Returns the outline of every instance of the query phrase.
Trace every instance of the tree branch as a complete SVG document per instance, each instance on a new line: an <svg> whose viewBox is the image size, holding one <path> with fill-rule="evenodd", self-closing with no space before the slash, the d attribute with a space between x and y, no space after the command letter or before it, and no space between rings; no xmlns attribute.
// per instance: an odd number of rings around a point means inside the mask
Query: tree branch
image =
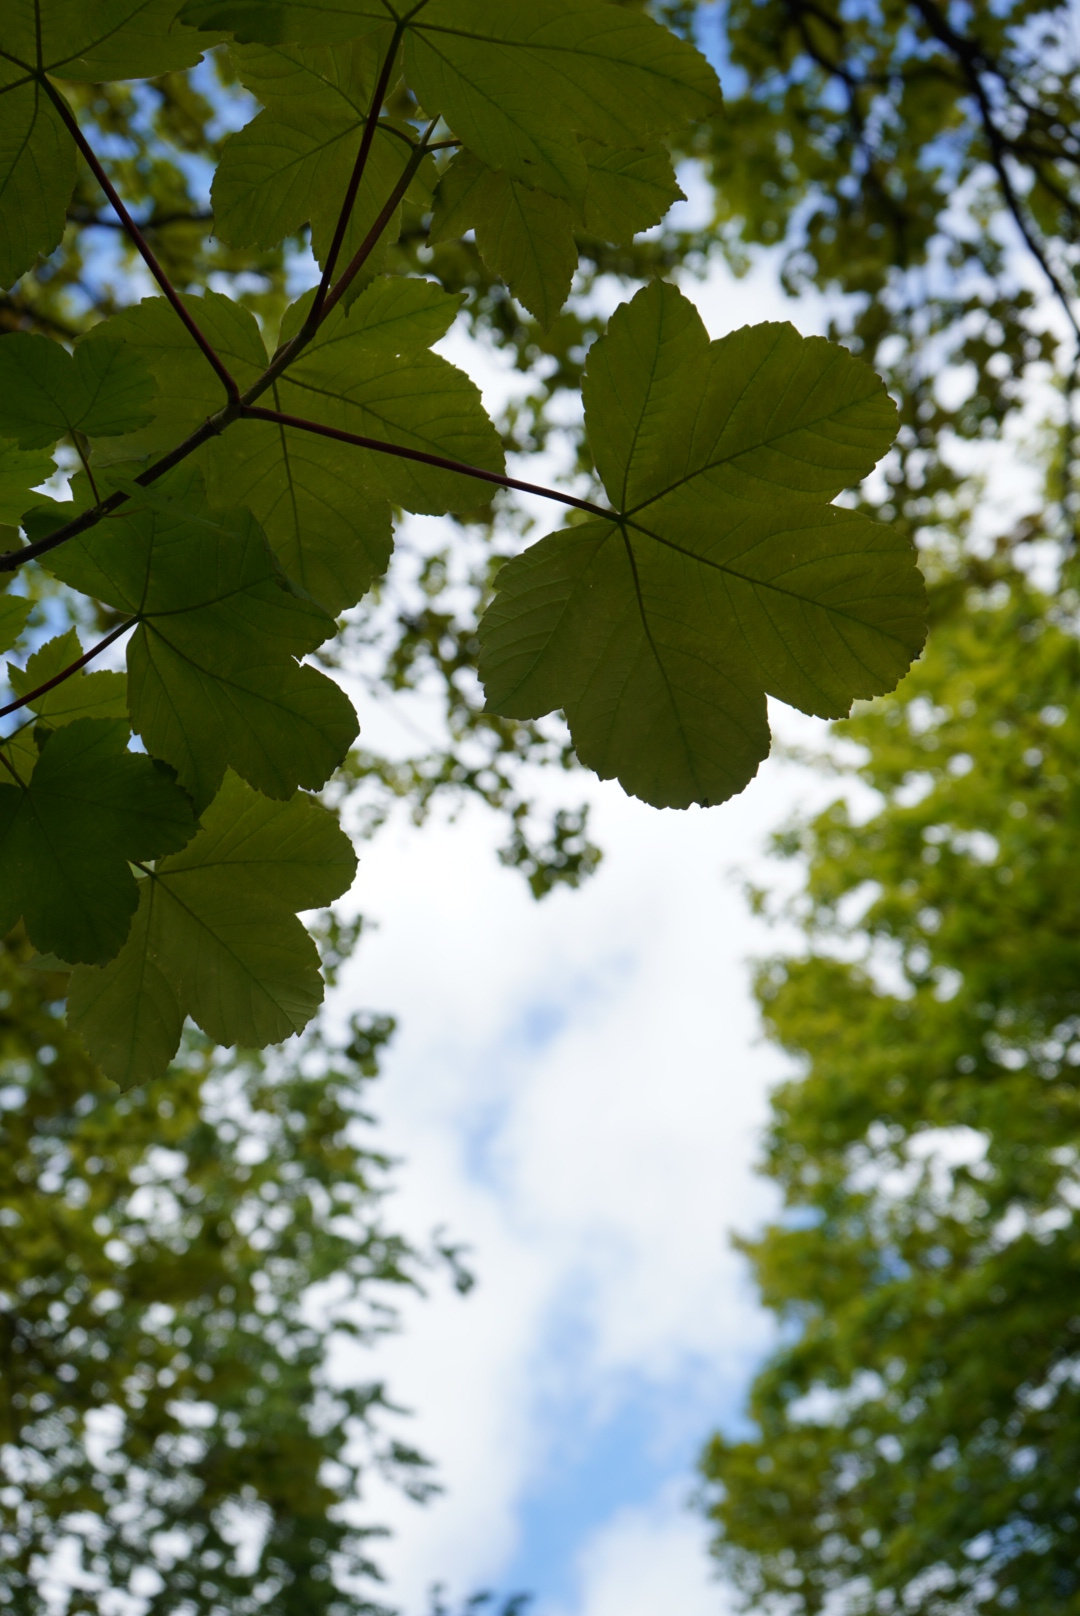
<svg viewBox="0 0 1080 1616"><path fill-rule="evenodd" d="M376 247L385 229L429 150L428 142L438 123L438 118L433 118L405 168L402 175L364 241L325 300L317 323L321 324L344 294Z"/></svg>
<svg viewBox="0 0 1080 1616"><path fill-rule="evenodd" d="M239 386L193 318L109 178L85 137L66 99L47 78L42 78L42 84L123 226L157 283L220 380L230 401L239 399Z"/></svg>
<svg viewBox="0 0 1080 1616"><path fill-rule="evenodd" d="M615 520L616 512L564 492L492 472L442 456L351 433L281 412L253 406L243 406L241 412L242 418L258 419L304 431L361 448L473 478L498 487L536 495L581 510L605 520Z"/></svg>
<svg viewBox="0 0 1080 1616"><path fill-rule="evenodd" d="M331 284L334 271L362 179L364 175L377 131L382 107L388 93L404 25L399 21L396 25L373 94L358 153L346 191L311 312L311 317L318 321Z"/></svg>
<svg viewBox="0 0 1080 1616"><path fill-rule="evenodd" d="M96 645L59 673L22 697L0 708L0 717L5 717L27 706L52 689L64 682L85 666L136 624L137 619L133 618L122 623Z"/></svg>

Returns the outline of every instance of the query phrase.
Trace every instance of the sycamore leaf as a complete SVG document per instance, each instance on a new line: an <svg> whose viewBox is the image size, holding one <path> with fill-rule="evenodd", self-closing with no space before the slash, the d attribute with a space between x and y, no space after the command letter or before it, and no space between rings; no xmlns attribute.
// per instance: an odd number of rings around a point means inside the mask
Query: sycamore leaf
<svg viewBox="0 0 1080 1616"><path fill-rule="evenodd" d="M490 167L504 169L516 179L580 203L585 194L589 169L576 136L583 135L615 147L633 146L719 109L720 93L714 70L692 46L640 12L587 0L532 0L529 5L507 5L504 0L423 0L404 15L405 77L429 116L440 112L457 136ZM283 0L279 5L253 0L189 0L180 17L197 26L232 29L240 39L313 44L362 38L397 17L388 0Z"/></svg>
<svg viewBox="0 0 1080 1616"><path fill-rule="evenodd" d="M256 795L231 773L203 818L203 828L183 852L160 860L142 884L139 912L126 947L105 969L80 969L72 974L69 1019L104 1072L125 1088L162 1074L176 1051L185 1014L190 1015L217 1043L259 1046L281 1040L304 1027L323 997L317 952L295 911L325 905L348 889L355 872L355 855L331 814L313 799L298 795L283 804Z"/></svg>
<svg viewBox="0 0 1080 1616"><path fill-rule="evenodd" d="M68 678L28 703L30 710L51 727L69 723L78 717L128 718L125 676L119 672L99 670L91 672L82 671ZM72 628L45 644L28 659L25 670L8 665L8 678L15 695L24 697L78 661L83 651L77 632Z"/></svg>
<svg viewBox="0 0 1080 1616"><path fill-rule="evenodd" d="M505 464L501 441L483 407L477 386L461 371L427 347L450 326L461 300L424 281L384 278L369 285L347 312L340 304L274 387L275 409L341 430L502 473ZM412 511L430 514L473 508L483 500L482 487L473 479L371 450L345 449L349 470L369 497L381 498ZM283 325L283 337L300 321L290 310Z"/></svg>
<svg viewBox="0 0 1080 1616"><path fill-rule="evenodd" d="M568 297L578 258L574 209L563 199L533 188L503 172L491 170L470 153L460 154L449 166L440 183L429 238L433 244L463 236L474 229L477 248L489 270L504 280L516 298L548 329Z"/></svg>
<svg viewBox="0 0 1080 1616"><path fill-rule="evenodd" d="M441 112L453 130L490 167L504 169L519 179L580 203L588 185L588 165L575 135L584 135L611 146L631 146L718 110L720 91L712 68L692 46L640 12L579 0L535 0L527 6L508 6L495 0L432 0L415 14L406 35L406 76L428 113Z"/></svg>
<svg viewBox="0 0 1080 1616"><path fill-rule="evenodd" d="M16 331L0 338L0 436L12 438L25 449L39 449L54 445L64 435L77 431L87 436L116 436L135 429L152 419L151 404L158 387L141 356L118 339L107 325L102 325L80 342L72 355L58 342L40 335Z"/></svg>
<svg viewBox="0 0 1080 1616"><path fill-rule="evenodd" d="M48 563L59 578L138 620L128 646L128 697L132 724L153 754L171 765L200 808L213 798L228 766L270 797L289 797L298 785L319 787L342 760L358 729L351 704L332 679L295 661L334 634L334 621L313 602L294 593L276 565L260 527L249 511L211 512L197 472L184 466L170 482L178 501L174 513L149 508L129 516L121 514L51 554Z"/></svg>
<svg viewBox="0 0 1080 1616"><path fill-rule="evenodd" d="M575 226L601 239L622 243L660 221L673 203L682 197L667 152L660 147L643 150L612 149L590 140L581 143L589 171L584 199L578 207L516 179L506 172L489 169L469 151L459 154L447 168L440 182L429 238L432 243L458 238L473 230L481 258L546 329L550 327L569 294L578 255Z"/></svg>
<svg viewBox="0 0 1080 1616"><path fill-rule="evenodd" d="M853 700L891 690L920 649L924 635L923 589L911 545L893 530L826 502L867 473L892 440L896 412L876 375L839 347L776 323L747 328L711 345L694 308L675 288L656 282L613 316L608 333L590 352L585 389L589 441L615 510L611 523L597 521L549 536L503 568L481 628L481 668L491 709L521 719L564 708L581 761L658 807L716 803L745 786L768 751L766 693L822 716L843 716Z"/></svg>
<svg viewBox="0 0 1080 1616"><path fill-rule="evenodd" d="M484 487L473 479L266 423L241 420L199 453L213 502L244 500L264 526L269 542L288 573L333 613L354 602L386 566L389 555L388 502L430 514L477 507ZM332 427L498 471L504 467L502 445L470 378L427 348L447 331L461 302L427 281L381 277L364 290L347 312L340 304L290 370L259 403ZM164 450L196 427L220 405L220 388L202 356L163 299L149 299L110 321L138 349L162 384L157 416L151 427L97 448L98 458L130 459ZM224 297L209 292L196 305L199 323L244 388L265 368L268 356L253 315ZM283 341L298 328L309 303L305 298L285 313Z"/></svg>
<svg viewBox="0 0 1080 1616"><path fill-rule="evenodd" d="M612 147L587 139L580 142L588 167L588 179L582 214L582 222L587 233L595 238L620 244L629 243L638 232L647 230L660 223L674 204L686 197L677 183L669 152L659 144L642 148Z"/></svg>
<svg viewBox="0 0 1080 1616"><path fill-rule="evenodd" d="M188 799L150 759L127 752L127 721L79 718L47 737L32 777L25 785L0 784L0 931L6 932L22 915L30 939L42 953L55 953L68 962L102 963L113 957L125 941L139 895L128 861L149 859L184 846L197 828Z"/></svg>
<svg viewBox="0 0 1080 1616"><path fill-rule="evenodd" d="M317 45L341 43L384 31L394 20L389 7L371 0L188 0L179 11L180 22L201 30L228 31L240 42L276 45L284 42Z"/></svg>
<svg viewBox="0 0 1080 1616"><path fill-rule="evenodd" d="M10 442L0 442L0 523L17 526L33 499L33 490L55 472L56 466L51 454L20 449Z"/></svg>
<svg viewBox="0 0 1080 1616"><path fill-rule="evenodd" d="M40 72L63 79L94 82L153 76L194 65L212 42L186 29L176 21L177 0L65 0L5 0L3 44L4 54L0 87L21 68L24 72Z"/></svg>
<svg viewBox="0 0 1080 1616"><path fill-rule="evenodd" d="M266 105L266 110L225 142L212 187L216 229L221 238L235 245L274 246L310 222L315 259L325 262L365 126L380 60L372 40L335 48L235 47L233 54L241 79ZM366 237L409 160L414 136L383 121L377 129L340 251L340 265L346 264ZM368 274L377 269L386 247L400 230L400 208L385 227L381 245L368 261Z"/></svg>
<svg viewBox="0 0 1080 1616"><path fill-rule="evenodd" d="M150 76L192 65L214 41L177 25L175 0L5 0L0 59L0 287L8 287L43 254L51 252L60 242L76 175L75 145L42 85L43 76L94 81Z"/></svg>
<svg viewBox="0 0 1080 1616"><path fill-rule="evenodd" d="M0 597L0 652L7 651L15 645L24 628L34 602L26 597L5 594Z"/></svg>
<svg viewBox="0 0 1080 1616"><path fill-rule="evenodd" d="M38 83L4 63L0 65L0 288L9 288L39 257L55 250L64 235L67 208L76 182L76 147L49 99Z"/></svg>
<svg viewBox="0 0 1080 1616"><path fill-rule="evenodd" d="M256 423L234 423L218 448L209 447L196 457L206 473L211 499L217 503L242 503L252 509L285 573L333 616L357 601L385 569L393 546L389 505L358 487L351 449L311 435ZM163 298L149 298L111 321L142 355L161 384L155 419L147 429L95 446L98 461L142 459L173 446L220 406L220 388L206 362ZM265 368L269 355L252 314L220 294L208 293L192 305L200 324L243 388L249 386Z"/></svg>

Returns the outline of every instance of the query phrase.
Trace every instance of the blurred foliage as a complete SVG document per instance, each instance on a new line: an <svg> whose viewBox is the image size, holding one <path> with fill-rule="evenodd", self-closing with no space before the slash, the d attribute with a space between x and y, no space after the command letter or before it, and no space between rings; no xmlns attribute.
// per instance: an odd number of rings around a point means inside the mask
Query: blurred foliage
<svg viewBox="0 0 1080 1616"><path fill-rule="evenodd" d="M175 1612L335 1616L372 1611L371 1528L357 1524L362 1475L373 1466L420 1499L432 1489L426 1460L382 1428L391 1407L383 1384L356 1381L357 1350L394 1325L393 1294L418 1283L423 1259L381 1222L389 1161L369 1146L363 1091L393 1030L389 1019L356 1016L341 1048L313 1030L281 1057L229 1056L191 1039L168 1079L121 1096L96 1073L63 1022L62 979L25 963L26 948L9 941L0 960L0 1606L30 1616L45 1609L93 1613L116 1607L104 1595L130 1594L145 1616ZM322 929L329 954L347 942L329 921Z"/></svg>
<svg viewBox="0 0 1080 1616"><path fill-rule="evenodd" d="M1028 0L946 5L935 0L728 0L729 115L712 153L722 239L730 261L745 269L764 245L778 248L785 288L829 295L835 336L873 361L901 404L904 426L888 479L860 496L927 544L934 619L927 655L898 692L837 728L827 765L850 782L833 806L777 835L774 851L797 864L796 896L785 903L754 891L754 906L802 929L804 948L764 963L756 981L768 1035L794 1059L796 1074L775 1093L764 1166L788 1209L760 1238L743 1242L781 1343L753 1383L743 1434L714 1436L701 1461L718 1562L755 1613L937 1616L1014 1611L1046 1616L1080 1611L1079 1363L1080 967L1075 842L1080 816L1075 451L1080 160L1075 7ZM1048 490L1010 530L972 474L971 446L1001 440L1032 451ZM1033 440L1029 422L1043 413L1051 428Z"/></svg>
<svg viewBox="0 0 1080 1616"><path fill-rule="evenodd" d="M781 283L792 296L812 290L842 297L829 333L876 366L902 407L902 429L888 488L875 499L881 514L919 530L963 484L969 463L956 446L997 437L1030 395L1030 382L1051 367L1065 396L1052 507L1033 516L1054 538L1072 539L1078 517L1072 471L1078 328L1075 305L1080 254L1080 150L1075 7L1046 0L949 3L944 0L726 0L727 118L717 125L712 160L719 232L730 262L745 271L763 246L779 249Z"/></svg>
<svg viewBox="0 0 1080 1616"><path fill-rule="evenodd" d="M803 929L806 952L766 962L756 981L768 1032L802 1070L775 1093L765 1166L784 1194L787 1216L742 1248L751 1256L764 1302L781 1321L781 1345L752 1386L752 1437L713 1440L703 1459L720 1560L757 1612L1023 1612L1027 1616L1080 1611L1080 1357L1080 903L1075 847L1080 828L1077 597L1039 593L1006 552L943 578L929 653L901 690L843 728L863 757L842 769L859 788L776 838L777 853L806 863L807 881L783 913Z"/></svg>

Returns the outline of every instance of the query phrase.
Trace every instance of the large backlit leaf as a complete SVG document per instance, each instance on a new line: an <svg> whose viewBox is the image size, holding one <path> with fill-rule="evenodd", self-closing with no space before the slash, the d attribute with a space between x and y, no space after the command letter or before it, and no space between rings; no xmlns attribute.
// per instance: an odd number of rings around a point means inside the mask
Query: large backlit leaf
<svg viewBox="0 0 1080 1616"><path fill-rule="evenodd" d="M529 5L511 5L502 0L427 0L404 13L405 75L428 115L441 113L455 134L487 164L548 192L582 202L589 172L577 135L585 135L611 146L630 147L718 109L720 97L714 70L694 48L640 12L587 0L533 0ZM317 44L362 37L395 18L395 8L381 0L284 0L280 5L257 0L190 0L180 16L198 26L233 29L240 39Z"/></svg>
<svg viewBox="0 0 1080 1616"><path fill-rule="evenodd" d="M6 932L21 915L37 949L72 962L105 962L116 954L126 938L139 895L129 860L146 860L182 847L194 833L195 823L188 798L147 758L127 752L127 721L81 718L55 731L46 742L31 779L23 785L0 784L0 931Z"/></svg>
<svg viewBox="0 0 1080 1616"><path fill-rule="evenodd" d="M73 355L55 341L39 335L16 331L0 338L0 436L11 438L25 449L38 449L53 445L64 435L77 430L87 436L117 436L131 431L152 419L151 404L158 387L141 355L121 341L106 323L78 343Z"/></svg>
<svg viewBox="0 0 1080 1616"><path fill-rule="evenodd" d="M59 245L76 176L75 145L43 86L43 77L96 81L155 75L194 64L213 41L176 23L176 0L5 0L0 27L0 246L0 287L10 286L37 258Z"/></svg>
<svg viewBox="0 0 1080 1616"><path fill-rule="evenodd" d="M122 673L108 670L79 671L28 702L28 710L50 727L66 724L80 717L116 719L127 718L126 678ZM8 678L16 696L25 697L65 671L81 658L83 649L76 631L72 629L44 644L28 660L24 670L9 665Z"/></svg>
<svg viewBox="0 0 1080 1616"><path fill-rule="evenodd" d="M923 644L923 589L911 546L893 530L826 502L866 474L892 441L896 414L879 380L861 362L823 339L802 339L787 325L760 325L710 344L694 309L676 289L656 283L619 311L590 355L585 391L590 442L615 510L611 523L595 522L547 537L501 571L496 599L481 623L482 670L492 709L516 718L564 708L581 760L657 806L718 802L746 784L767 752L766 693L825 717L845 714L854 700L893 688Z"/></svg>
<svg viewBox="0 0 1080 1616"><path fill-rule="evenodd" d="M271 247L310 223L313 252L320 263L325 262L364 131L379 63L375 39L331 49L236 47L233 54L242 80L266 105L266 110L226 141L214 179L212 195L217 233L232 244ZM375 134L340 249L339 264L343 267L367 236L409 161L413 136L383 122ZM367 273L378 268L386 245L397 237L400 226L400 208L386 224L380 245L368 260Z"/></svg>
<svg viewBox="0 0 1080 1616"><path fill-rule="evenodd" d="M51 476L56 469L52 455L38 451L25 451L6 441L0 441L0 523L17 525L23 514L36 501L32 490Z"/></svg>
<svg viewBox="0 0 1080 1616"><path fill-rule="evenodd" d="M355 713L341 689L324 675L295 661L334 633L334 621L311 601L294 593L275 564L259 525L248 511L212 512L202 496L199 476L186 468L175 476L176 511L150 508L104 523L50 555L50 567L63 580L137 620L128 648L128 697L132 723L152 753L170 763L200 808L213 797L228 766L270 797L287 797L300 785L319 787L343 759L356 733Z"/></svg>
<svg viewBox="0 0 1080 1616"><path fill-rule="evenodd" d="M673 203L682 197L667 152L658 147L645 150L612 149L590 140L581 144L589 170L584 198L577 206L516 179L506 172L490 169L470 152L461 153L449 166L440 183L430 235L433 242L460 237L473 229L480 255L543 326L549 327L567 299L578 258L575 228L609 241L628 242L639 231L658 224Z"/></svg>
<svg viewBox="0 0 1080 1616"><path fill-rule="evenodd" d="M160 860L142 884L139 912L126 947L109 966L73 973L69 1013L88 1049L106 1073L125 1088L163 1073L177 1048L184 1017L189 1014L215 1041L259 1046L281 1040L304 1027L323 997L316 950L295 912L327 904L347 890L355 872L355 855L332 816L314 800L298 795L286 804L267 801L230 774L203 819L203 828L182 853Z"/></svg>

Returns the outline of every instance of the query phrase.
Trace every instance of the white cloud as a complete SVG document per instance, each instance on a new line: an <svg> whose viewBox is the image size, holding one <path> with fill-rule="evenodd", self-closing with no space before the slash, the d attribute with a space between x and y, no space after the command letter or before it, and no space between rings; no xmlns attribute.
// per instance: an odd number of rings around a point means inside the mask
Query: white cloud
<svg viewBox="0 0 1080 1616"><path fill-rule="evenodd" d="M704 1524L688 1514L679 1490L670 1487L646 1505L621 1510L585 1544L579 1558L580 1592L570 1612L539 1608L535 1616L676 1616L724 1616L735 1609L729 1596L707 1573L706 1532Z"/></svg>
<svg viewBox="0 0 1080 1616"><path fill-rule="evenodd" d="M537 1594L565 1588L575 1549L599 1523L588 1483L573 1493L560 1468L601 1447L611 1423L634 1415L651 1485L689 1463L713 1422L730 1411L770 1336L727 1234L756 1226L772 1207L771 1192L751 1171L769 1081L784 1069L778 1054L759 1045L744 956L772 945L725 874L733 863L754 864L768 827L786 816L796 796L835 790L792 767L771 763L745 796L711 813L657 814L610 786L588 786L607 863L589 887L536 904L492 856L492 823L479 814L417 833L403 824L364 856L357 897L381 926L361 951L347 985L350 1000L400 1013L402 1026L376 1099L387 1147L407 1160L392 1213L421 1238L439 1221L472 1246L480 1287L464 1302L439 1286L428 1302L409 1307L406 1333L389 1344L381 1363L396 1396L417 1411L409 1433L439 1460L447 1495L421 1512L375 1485L368 1507L393 1523L398 1537L382 1554L394 1597L415 1613L437 1579L464 1593L479 1586L522 1587L522 1555ZM547 1513L581 1509L580 1531L561 1521L561 1564L540 1565L529 1551L538 1497ZM607 1473L596 1484L614 1509L640 1498Z"/></svg>

